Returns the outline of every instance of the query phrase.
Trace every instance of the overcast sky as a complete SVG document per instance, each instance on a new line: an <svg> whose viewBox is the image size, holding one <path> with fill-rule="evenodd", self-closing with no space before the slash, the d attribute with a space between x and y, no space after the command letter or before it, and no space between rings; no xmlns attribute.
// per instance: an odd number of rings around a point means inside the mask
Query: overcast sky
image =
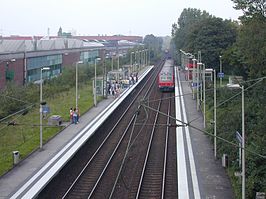
<svg viewBox="0 0 266 199"><path fill-rule="evenodd" d="M144 36L148 34L153 34L156 36L165 36L171 34L171 27L177 20L184 8L196 8L201 10L205 10L214 16L226 19L237 19L242 13L233 9L233 4L231 0L0 0L1 9L0 16L0 35L8 36L9 35L25 35L29 36L38 35L47 35L48 27L50 30L50 35L56 35L60 26L66 32L74 30L77 35L112 35L116 34Z"/></svg>

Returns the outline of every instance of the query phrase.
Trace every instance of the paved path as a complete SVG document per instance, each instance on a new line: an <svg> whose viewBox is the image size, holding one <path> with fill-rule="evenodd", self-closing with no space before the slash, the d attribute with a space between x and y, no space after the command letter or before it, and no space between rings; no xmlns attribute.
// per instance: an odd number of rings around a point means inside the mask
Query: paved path
<svg viewBox="0 0 266 199"><path fill-rule="evenodd" d="M229 178L226 173L226 170L222 167L222 163L221 159L215 160L213 150L213 146L210 139L207 135L200 131L190 128L190 133L195 162L201 196L202 199L233 199L234 197L231 185ZM203 115L201 111L197 111L196 100L192 100L192 93L189 84L185 79L185 74L181 72L180 75L184 98L186 110L188 121L192 121L191 125L203 130Z"/></svg>

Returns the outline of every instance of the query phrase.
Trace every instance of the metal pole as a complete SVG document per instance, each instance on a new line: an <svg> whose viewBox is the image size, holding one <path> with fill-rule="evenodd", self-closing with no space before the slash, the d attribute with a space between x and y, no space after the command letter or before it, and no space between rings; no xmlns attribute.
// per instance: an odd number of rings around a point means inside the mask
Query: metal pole
<svg viewBox="0 0 266 199"><path fill-rule="evenodd" d="M131 52L130 55L130 69L131 67L130 73L134 72L133 71L132 67L133 69L132 62L132 53L134 52Z"/></svg>
<svg viewBox="0 0 266 199"><path fill-rule="evenodd" d="M203 108L204 112L203 110L204 114L204 120L203 125L204 123L204 128L206 128L206 113L205 100L205 96L206 98L205 93L205 64L203 64Z"/></svg>
<svg viewBox="0 0 266 199"><path fill-rule="evenodd" d="M222 56L218 56L220 57L220 73L222 73L222 58L221 60ZM220 87L222 87L222 77L220 77Z"/></svg>
<svg viewBox="0 0 266 199"><path fill-rule="evenodd" d="M217 156L217 150L216 141L217 129L216 114L216 107L217 109L216 105L217 107L216 102L216 72L214 69L214 155L216 160Z"/></svg>
<svg viewBox="0 0 266 199"><path fill-rule="evenodd" d="M111 68L113 72L113 53L112 55Z"/></svg>
<svg viewBox="0 0 266 199"><path fill-rule="evenodd" d="M97 101L96 88L96 77L97 79L96 74L97 70L96 72L96 67L97 57L95 60L95 72L94 85L94 104L95 108L97 105Z"/></svg>
<svg viewBox="0 0 266 199"><path fill-rule="evenodd" d="M195 98L194 88L195 78L195 63L196 59L193 58L192 62L193 61L192 79L192 96L194 100Z"/></svg>
<svg viewBox="0 0 266 199"><path fill-rule="evenodd" d="M146 49L146 54L145 52L146 56L146 62L145 62L147 67L148 63L148 49Z"/></svg>
<svg viewBox="0 0 266 199"><path fill-rule="evenodd" d="M103 97L106 98L107 98L107 91L106 93L107 89L107 74L105 62L105 50L104 50L103 65L103 71L104 69L103 74L104 72L103 77L102 87L103 89Z"/></svg>
<svg viewBox="0 0 266 199"><path fill-rule="evenodd" d="M203 64L201 64L200 69L200 80L201 84L200 91L200 101L202 104L203 98Z"/></svg>
<svg viewBox="0 0 266 199"><path fill-rule="evenodd" d="M242 199L245 199L245 123L244 118L245 120L244 113L244 86L242 86Z"/></svg>
<svg viewBox="0 0 266 199"><path fill-rule="evenodd" d="M190 73L188 65L189 63L189 58L187 54L185 58L185 65L186 63L185 67L187 68L187 81L189 81L189 75Z"/></svg>
<svg viewBox="0 0 266 199"><path fill-rule="evenodd" d="M137 57L137 52L139 51L135 51L135 55L134 64L134 69L132 70L136 71L136 65L137 61L136 63Z"/></svg>
<svg viewBox="0 0 266 199"><path fill-rule="evenodd" d="M76 109L78 106L78 62L76 62Z"/></svg>
<svg viewBox="0 0 266 199"><path fill-rule="evenodd" d="M148 64L150 67L150 49L149 47L148 54Z"/></svg>
<svg viewBox="0 0 266 199"><path fill-rule="evenodd" d="M197 66L197 94L196 92L197 100L197 111L199 111L199 68L201 64L202 63L198 63Z"/></svg>
<svg viewBox="0 0 266 199"><path fill-rule="evenodd" d="M41 79L40 86L40 148L41 150L43 145L42 142L42 116L43 118L42 113L42 70L41 68L40 81Z"/></svg>
<svg viewBox="0 0 266 199"><path fill-rule="evenodd" d="M119 70L119 53L118 56L118 60L117 65L118 63L117 68L118 66L117 70Z"/></svg>

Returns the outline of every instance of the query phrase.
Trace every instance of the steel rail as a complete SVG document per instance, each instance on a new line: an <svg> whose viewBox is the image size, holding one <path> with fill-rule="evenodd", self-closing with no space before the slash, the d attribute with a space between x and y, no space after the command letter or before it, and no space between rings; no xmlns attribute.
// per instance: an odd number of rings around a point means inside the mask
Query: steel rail
<svg viewBox="0 0 266 199"><path fill-rule="evenodd" d="M155 130L156 125L155 125L157 121L159 113L159 111L157 111L155 116L153 129L152 130L148 146L146 154L144 163L140 179L138 188L137 193L135 198L138 199L139 197L140 191L142 184L143 180L146 167L148 159L148 158L150 151L153 138L153 137ZM160 105L161 107L162 100L160 100L158 105L157 110L160 110Z"/></svg>
<svg viewBox="0 0 266 199"><path fill-rule="evenodd" d="M163 199L164 197L165 191L165 187L166 173L167 161L168 145L169 130L170 122L170 112L171 108L170 110L171 104L171 98L169 98L168 111L167 123L166 132L165 150L164 157L163 175L162 190L161 198Z"/></svg>
<svg viewBox="0 0 266 199"><path fill-rule="evenodd" d="M109 196L109 199L111 199L112 198L117 184L123 168L124 167L126 158L129 151L136 138L139 134L139 132L131 144L132 135L134 130L134 128L131 133L127 148L126 152L124 156L123 160L118 173L114 184L112 188L112 190ZM156 80L157 75L156 75L152 83L147 90L147 91L144 96L144 100L150 92L151 91L151 87L156 85L154 83ZM139 104L138 109L141 107ZM135 118L136 120L137 118L137 114ZM135 126L135 123L134 124ZM143 126L143 123L142 124Z"/></svg>
<svg viewBox="0 0 266 199"><path fill-rule="evenodd" d="M142 87L139 91L135 96L130 104L118 120L114 126L110 131L99 147L97 149L93 155L90 159L86 164L77 177L70 186L67 190L62 198L66 198L78 181L83 174L86 169L90 164L95 157L101 149L105 143L109 138L113 132L125 115L132 106L138 97L141 92L142 92L145 87L145 85L144 83ZM153 70L152 73L147 80L148 81L150 80L155 72L155 70ZM134 118L134 117L135 116L131 117Z"/></svg>

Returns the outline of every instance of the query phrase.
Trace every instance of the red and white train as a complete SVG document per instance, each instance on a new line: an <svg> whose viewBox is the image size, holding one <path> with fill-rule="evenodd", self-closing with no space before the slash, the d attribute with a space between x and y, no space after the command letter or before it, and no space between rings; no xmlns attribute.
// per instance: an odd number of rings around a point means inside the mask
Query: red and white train
<svg viewBox="0 0 266 199"><path fill-rule="evenodd" d="M175 84L174 75L174 63L172 59L166 59L164 65L161 70L158 76L158 86L161 91L174 91Z"/></svg>

